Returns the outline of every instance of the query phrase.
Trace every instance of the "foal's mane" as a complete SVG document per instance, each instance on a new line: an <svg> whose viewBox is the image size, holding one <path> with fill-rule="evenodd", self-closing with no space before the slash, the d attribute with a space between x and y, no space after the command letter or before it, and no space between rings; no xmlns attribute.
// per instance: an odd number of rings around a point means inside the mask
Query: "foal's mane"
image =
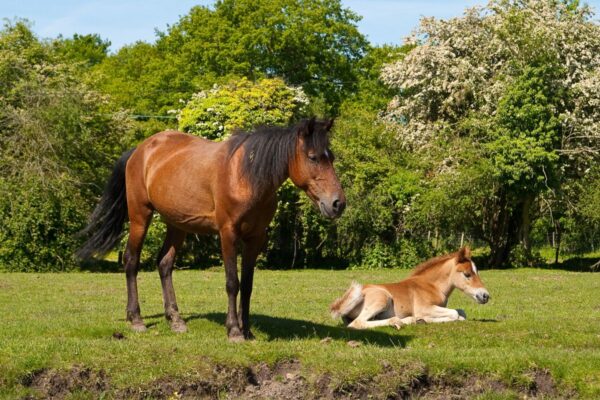
<svg viewBox="0 0 600 400"><path fill-rule="evenodd" d="M227 141L229 145L229 158L240 148L244 148L244 155L241 165L242 174L246 177L255 189L255 193L260 193L269 188L278 186L287 176L289 162L296 154L297 135L303 128L308 132L310 120L302 120L298 124L286 127L274 126L260 126L249 132L237 131ZM315 129L313 133L305 137L305 150L310 148L319 153L325 152L329 144L328 134ZM312 120L313 126L323 124Z"/></svg>
<svg viewBox="0 0 600 400"><path fill-rule="evenodd" d="M420 264L416 266L410 276L414 276L422 274L431 269L457 256L458 251L454 253L452 253L435 257L427 260Z"/></svg>

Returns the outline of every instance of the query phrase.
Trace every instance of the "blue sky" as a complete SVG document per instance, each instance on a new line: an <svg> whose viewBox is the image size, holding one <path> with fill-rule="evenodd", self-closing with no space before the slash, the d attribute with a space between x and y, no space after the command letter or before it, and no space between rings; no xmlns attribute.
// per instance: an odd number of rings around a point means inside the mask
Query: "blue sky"
<svg viewBox="0 0 600 400"><path fill-rule="evenodd" d="M64 0L0 0L0 17L11 19L15 17L26 18L33 22L33 29L40 38L52 38L61 34L67 38L75 34L97 33L112 42L111 50L115 51L124 45L140 40L151 42L155 41L155 29L165 30L168 24L173 24L194 5L211 5L213 0L96 0L86 1ZM440 18L448 18L461 15L466 7L486 4L487 0L342 0L343 4L363 16L358 28L374 44L394 43L398 44L418 23L420 16L434 16ZM600 5L600 0L588 1L597 11Z"/></svg>

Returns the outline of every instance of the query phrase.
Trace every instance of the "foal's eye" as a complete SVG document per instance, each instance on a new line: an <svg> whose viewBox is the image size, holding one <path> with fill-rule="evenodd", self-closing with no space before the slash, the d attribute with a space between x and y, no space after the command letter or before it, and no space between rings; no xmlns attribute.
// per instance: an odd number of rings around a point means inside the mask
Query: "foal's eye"
<svg viewBox="0 0 600 400"><path fill-rule="evenodd" d="M463 272L463 274L465 277L465 278L469 279L471 276L471 274L467 272Z"/></svg>

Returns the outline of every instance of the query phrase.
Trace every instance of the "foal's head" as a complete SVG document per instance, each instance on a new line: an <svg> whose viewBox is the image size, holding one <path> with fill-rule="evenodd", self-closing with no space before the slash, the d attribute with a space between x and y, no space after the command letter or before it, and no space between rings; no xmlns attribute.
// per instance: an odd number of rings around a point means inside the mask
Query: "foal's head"
<svg viewBox="0 0 600 400"><path fill-rule="evenodd" d="M489 293L484 286L480 278L479 273L475 264L471 259L471 253L469 247L463 247L456 253L455 262L451 276L452 282L454 286L475 299L478 303L483 304L487 303L489 299Z"/></svg>
<svg viewBox="0 0 600 400"><path fill-rule="evenodd" d="M333 167L334 157L329 147L329 141L328 134L333 124L333 120L318 121L313 118L302 122L297 128L296 149L295 154L289 164L289 176L293 183L306 192L308 196L324 216L331 218L338 218L342 213L346 204L345 196Z"/></svg>

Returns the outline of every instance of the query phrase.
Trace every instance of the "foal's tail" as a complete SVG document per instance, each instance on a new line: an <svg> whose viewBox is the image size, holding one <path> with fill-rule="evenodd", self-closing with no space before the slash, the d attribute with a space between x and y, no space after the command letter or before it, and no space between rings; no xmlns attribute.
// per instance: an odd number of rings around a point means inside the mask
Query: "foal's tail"
<svg viewBox="0 0 600 400"><path fill-rule="evenodd" d="M128 160L135 149L135 148L124 153L116 163L112 173L107 183L101 199L91 215L89 224L77 235L87 237L87 241L83 245L76 253L77 257L83 260L87 260L97 256L101 256L105 254L117 245L122 238L123 225L127 218L128 213L126 196L125 169Z"/></svg>
<svg viewBox="0 0 600 400"><path fill-rule="evenodd" d="M344 294L344 295L333 302L330 307L332 318L336 319L347 315L357 306L363 301L364 297L362 293L362 285L356 282L352 282L351 286Z"/></svg>

